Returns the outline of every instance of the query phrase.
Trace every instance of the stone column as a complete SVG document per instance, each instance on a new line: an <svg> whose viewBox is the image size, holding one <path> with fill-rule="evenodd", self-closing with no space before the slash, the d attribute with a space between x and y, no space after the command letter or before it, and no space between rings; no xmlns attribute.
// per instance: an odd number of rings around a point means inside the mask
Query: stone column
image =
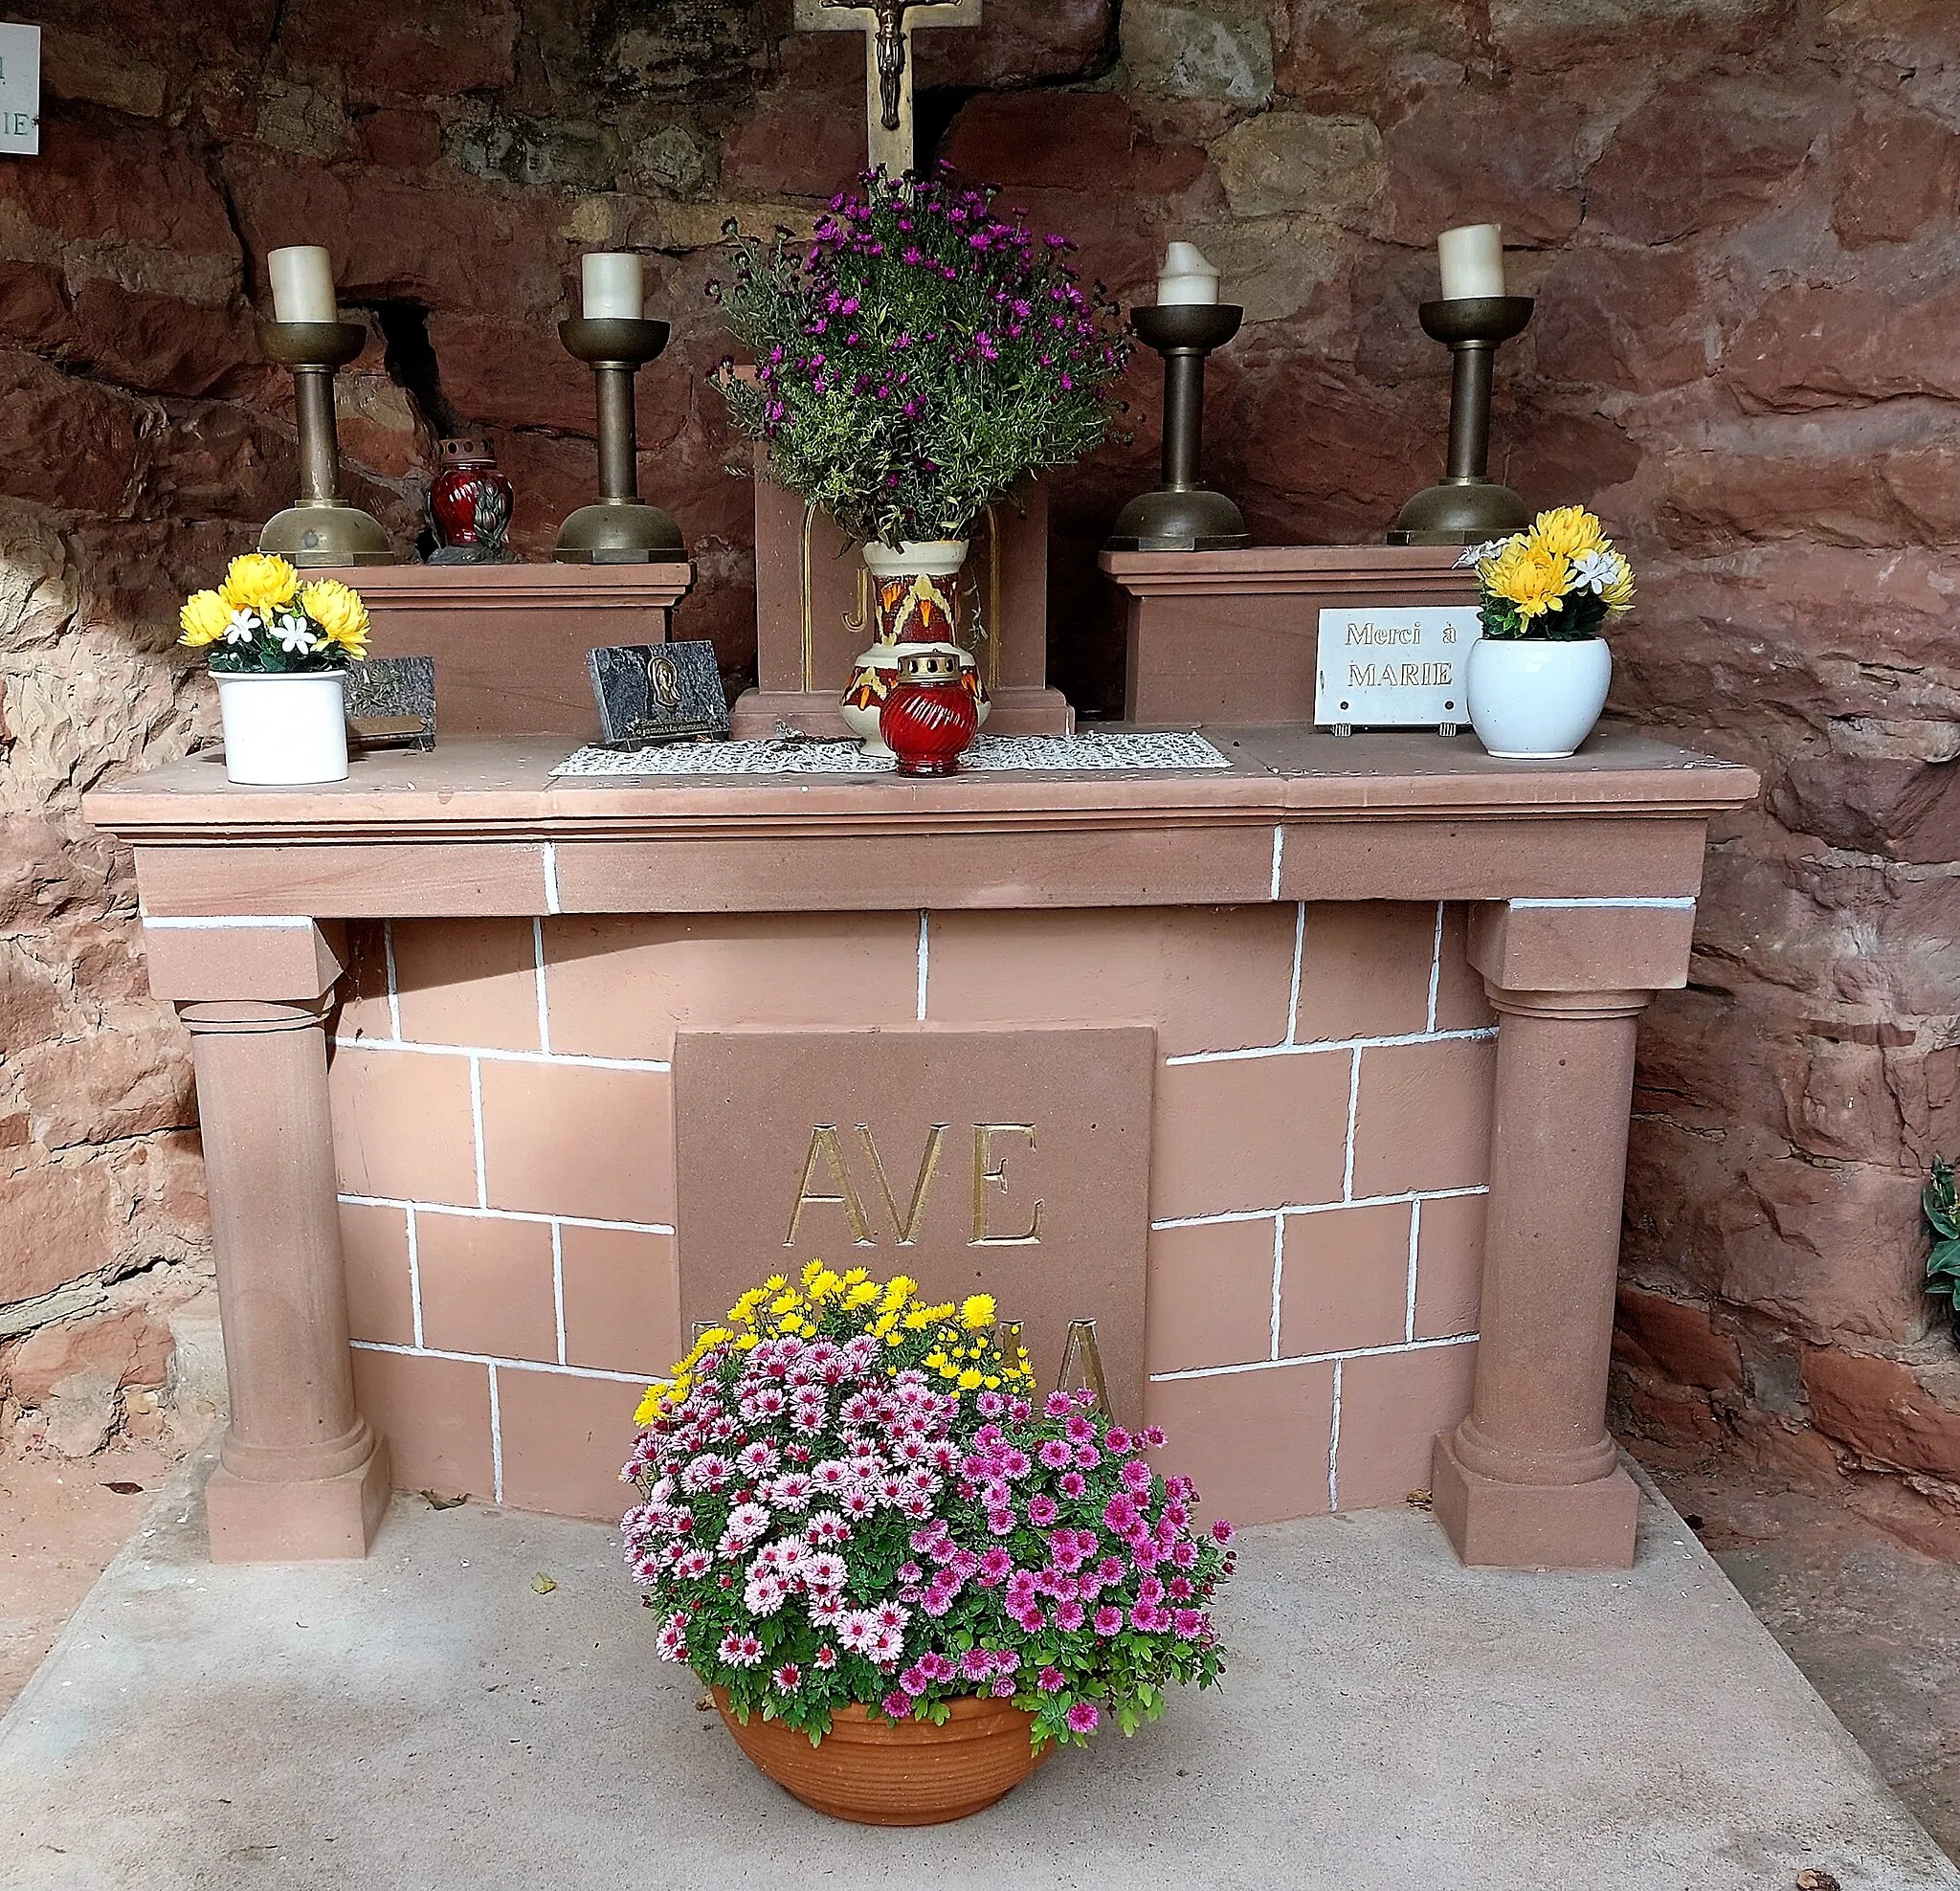
<svg viewBox="0 0 1960 1891"><path fill-rule="evenodd" d="M146 924L153 990L174 1000L192 1040L229 1387L230 1418L207 1494L210 1553L218 1562L297 1561L363 1556L388 1505L387 1448L355 1410L326 1068L327 997L340 971L338 945L307 921L211 925L167 920Z"/></svg>
<svg viewBox="0 0 1960 1891"><path fill-rule="evenodd" d="M1437 1442L1433 1471L1435 1511L1464 1563L1514 1568L1626 1568L1633 1563L1639 1499L1605 1424L1637 1023L1657 987L1684 981L1693 903L1683 900L1607 905L1597 901L1516 901L1480 909L1472 921L1470 955L1500 1015L1479 1346L1471 1413Z"/></svg>

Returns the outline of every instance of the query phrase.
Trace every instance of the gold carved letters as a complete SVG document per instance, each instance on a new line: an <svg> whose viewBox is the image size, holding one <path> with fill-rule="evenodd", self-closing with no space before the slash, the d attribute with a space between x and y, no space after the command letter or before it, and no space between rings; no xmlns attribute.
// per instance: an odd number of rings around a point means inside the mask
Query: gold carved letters
<svg viewBox="0 0 1960 1891"><path fill-rule="evenodd" d="M844 1210L855 1247L878 1245L863 1198L851 1176L836 1123L814 1125L803 1165L784 1247L794 1247L806 1207L837 1206ZM994 1137L1022 1136L1031 1154L1036 1150L1036 1126L1031 1123L974 1123L973 1128L973 1169L970 1246L1039 1245L1043 1202L1035 1200L1026 1231L1014 1235L989 1233L990 1188L997 1188L1004 1197L1011 1190L1006 1157L992 1151ZM931 1124L908 1204L902 1213L870 1126L859 1123L856 1132L900 1246L915 1246L951 1124ZM832 1191L814 1187L820 1162L828 1172Z"/></svg>
<svg viewBox="0 0 1960 1891"><path fill-rule="evenodd" d="M1025 1136L1030 1153L1036 1149L1036 1125L1028 1124L975 1123L973 1133L973 1169L972 1234L969 1245L979 1246L1039 1245L1043 1201L1037 1198L1033 1206L1032 1220L1026 1232L1017 1235L989 1235L987 1186L996 1183L1004 1195L1009 1190L1005 1156L990 1167L990 1141L996 1135Z"/></svg>

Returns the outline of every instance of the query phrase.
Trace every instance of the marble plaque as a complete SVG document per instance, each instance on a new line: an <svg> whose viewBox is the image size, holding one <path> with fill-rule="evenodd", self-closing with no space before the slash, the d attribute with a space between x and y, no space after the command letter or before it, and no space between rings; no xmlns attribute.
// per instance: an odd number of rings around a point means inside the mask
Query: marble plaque
<svg viewBox="0 0 1960 1891"><path fill-rule="evenodd" d="M1467 722L1465 685L1468 652L1481 634L1477 606L1404 606L1371 605L1321 609L1314 718L1320 725L1355 727L1452 726Z"/></svg>
<svg viewBox="0 0 1960 1891"><path fill-rule="evenodd" d="M628 750L658 743L702 737L726 737L729 725L728 710L712 642L698 639L658 645L599 648L590 652L590 667L606 748Z"/></svg>
<svg viewBox="0 0 1960 1891"><path fill-rule="evenodd" d="M861 1264L880 1279L907 1273L935 1300L991 1292L1003 1319L1019 1319L1036 1372L1053 1385L1071 1320L1093 1317L1114 1408L1126 1424L1141 1422L1145 1378L1145 1305L1154 1033L1143 1027L1004 1031L678 1032L673 1062L677 1148L677 1239L682 1323L720 1317L743 1291L777 1272L792 1278L813 1257L843 1271Z"/></svg>
<svg viewBox="0 0 1960 1891"><path fill-rule="evenodd" d="M427 751L434 746L436 730L435 670L432 656L372 656L349 663L346 670L345 703L350 732L363 748L406 746Z"/></svg>

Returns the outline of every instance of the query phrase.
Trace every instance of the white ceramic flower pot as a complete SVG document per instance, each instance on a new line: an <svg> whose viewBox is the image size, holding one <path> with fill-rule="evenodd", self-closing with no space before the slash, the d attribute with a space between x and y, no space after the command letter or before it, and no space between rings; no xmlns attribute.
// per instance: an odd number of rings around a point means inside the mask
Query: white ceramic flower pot
<svg viewBox="0 0 1960 1891"><path fill-rule="evenodd" d="M348 776L344 672L326 671L279 674L217 674L228 780L248 785L296 785L336 782Z"/></svg>
<svg viewBox="0 0 1960 1891"><path fill-rule="evenodd" d="M1470 647L1467 673L1468 715L1479 738L1493 756L1516 759L1548 759L1570 756L1592 730L1603 709L1611 681L1612 662L1609 647L1602 638L1567 641L1481 637Z"/></svg>

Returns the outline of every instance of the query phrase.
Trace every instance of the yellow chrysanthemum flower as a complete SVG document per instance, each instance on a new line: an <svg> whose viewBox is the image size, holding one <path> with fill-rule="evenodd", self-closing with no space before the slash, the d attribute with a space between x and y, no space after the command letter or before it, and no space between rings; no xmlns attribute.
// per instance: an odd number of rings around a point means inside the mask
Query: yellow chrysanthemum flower
<svg viewBox="0 0 1960 1891"><path fill-rule="evenodd" d="M969 1367L958 1373L958 1385L962 1390L972 1390L980 1388L983 1381L983 1374L975 1368Z"/></svg>
<svg viewBox="0 0 1960 1891"><path fill-rule="evenodd" d="M311 582L298 591L298 605L331 642L356 659L365 657L370 622L367 609L358 592L340 581L328 579Z"/></svg>
<svg viewBox="0 0 1960 1891"><path fill-rule="evenodd" d="M1571 564L1563 556L1547 551L1543 546L1514 540L1497 557L1479 567L1484 582L1494 594L1514 604L1522 617L1529 620L1560 606L1573 580Z"/></svg>
<svg viewBox="0 0 1960 1891"><path fill-rule="evenodd" d="M746 1352L754 1349L760 1343L760 1336L754 1332L746 1332L735 1341L735 1349L739 1352Z"/></svg>
<svg viewBox="0 0 1960 1891"><path fill-rule="evenodd" d="M1573 562L1587 553L1607 547L1607 541L1600 521L1583 506L1573 505L1546 511L1539 515L1528 534L1545 551Z"/></svg>
<svg viewBox="0 0 1960 1891"><path fill-rule="evenodd" d="M658 1415L666 1389L664 1385L657 1383L649 1387L635 1413L635 1425L643 1427L651 1422Z"/></svg>
<svg viewBox="0 0 1960 1891"><path fill-rule="evenodd" d="M1599 594L1609 611L1616 613L1630 610L1635 600L1635 589L1632 572L1624 558L1615 554L1619 575L1605 586Z"/></svg>
<svg viewBox="0 0 1960 1891"><path fill-rule="evenodd" d="M299 587L298 572L283 557L250 552L232 559L220 594L230 610L263 610L294 602Z"/></svg>
<svg viewBox="0 0 1960 1891"><path fill-rule="evenodd" d="M822 1301L840 1295L843 1289L842 1278L827 1268L820 1271L809 1284L812 1301Z"/></svg>
<svg viewBox="0 0 1960 1891"><path fill-rule="evenodd" d="M869 1270L859 1265L849 1270L841 1277L846 1286L855 1286L871 1281Z"/></svg>
<svg viewBox="0 0 1960 1891"><path fill-rule="evenodd" d="M960 1307L960 1320L969 1330L978 1331L991 1327L995 1320L995 1302L991 1296L979 1294L969 1297Z"/></svg>
<svg viewBox="0 0 1960 1891"><path fill-rule="evenodd" d="M231 608L218 591L208 590L193 593L180 610L181 642L189 647L202 647L216 641L224 633L231 618Z"/></svg>
<svg viewBox="0 0 1960 1891"><path fill-rule="evenodd" d="M844 1295L844 1306L853 1310L864 1307L880 1298L880 1290L875 1282L865 1280L850 1286Z"/></svg>

